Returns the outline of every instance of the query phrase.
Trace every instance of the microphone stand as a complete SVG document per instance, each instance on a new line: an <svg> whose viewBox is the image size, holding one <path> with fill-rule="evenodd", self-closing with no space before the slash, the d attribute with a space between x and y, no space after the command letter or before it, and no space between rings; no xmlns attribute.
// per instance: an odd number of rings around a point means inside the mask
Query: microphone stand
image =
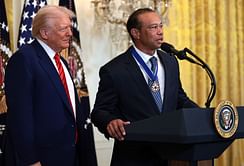
<svg viewBox="0 0 244 166"><path fill-rule="evenodd" d="M197 56L189 49L188 48L184 48L184 52L186 52L193 56L194 58L200 62L200 63L195 62L194 60L189 57L185 55L186 58L183 58L191 62L194 61L193 63L194 63L201 66L201 67L205 69L211 81L211 87L207 100L205 104L206 108L209 108L210 106L210 104L214 97L216 92L216 82L215 77L213 73L207 64Z"/></svg>

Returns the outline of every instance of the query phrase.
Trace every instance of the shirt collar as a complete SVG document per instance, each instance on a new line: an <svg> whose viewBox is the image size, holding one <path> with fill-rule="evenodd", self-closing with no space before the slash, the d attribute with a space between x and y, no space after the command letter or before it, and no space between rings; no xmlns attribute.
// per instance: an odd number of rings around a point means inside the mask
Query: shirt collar
<svg viewBox="0 0 244 166"><path fill-rule="evenodd" d="M50 59L54 59L55 54L56 54L54 50L49 47L46 43L41 40L37 38L36 37L37 40L44 49L50 58Z"/></svg>
<svg viewBox="0 0 244 166"><path fill-rule="evenodd" d="M151 57L152 59L153 56L157 58L155 59L158 59L158 57L156 49L153 55L151 55L147 54L138 49L134 44L133 46L138 54L139 54L145 63L148 64Z"/></svg>

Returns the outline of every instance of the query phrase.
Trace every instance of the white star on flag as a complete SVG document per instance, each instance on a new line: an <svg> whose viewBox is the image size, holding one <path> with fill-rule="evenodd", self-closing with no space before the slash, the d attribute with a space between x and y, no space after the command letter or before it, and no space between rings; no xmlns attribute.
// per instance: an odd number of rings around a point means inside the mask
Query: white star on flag
<svg viewBox="0 0 244 166"><path fill-rule="evenodd" d="M47 4L46 0L25 0L24 8L23 8L21 21L19 31L18 43L17 44L18 48L28 43L30 43L34 40L31 33L32 27L32 21L36 14L39 9Z"/></svg>

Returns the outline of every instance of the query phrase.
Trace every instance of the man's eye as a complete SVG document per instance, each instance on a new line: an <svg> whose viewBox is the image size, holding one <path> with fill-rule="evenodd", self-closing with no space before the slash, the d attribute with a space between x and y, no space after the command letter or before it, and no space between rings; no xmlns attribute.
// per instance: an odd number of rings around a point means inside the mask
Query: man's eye
<svg viewBox="0 0 244 166"><path fill-rule="evenodd" d="M60 28L59 31L64 32L66 32L72 28L70 27L62 27L64 28Z"/></svg>
<svg viewBox="0 0 244 166"><path fill-rule="evenodd" d="M65 31L65 28L61 28L60 31L63 32Z"/></svg>
<svg viewBox="0 0 244 166"><path fill-rule="evenodd" d="M157 29L158 26L156 25L152 26L150 26L149 29Z"/></svg>
<svg viewBox="0 0 244 166"><path fill-rule="evenodd" d="M148 27L148 29L155 30L159 28L161 28L162 30L163 25L161 24L157 25L152 25Z"/></svg>

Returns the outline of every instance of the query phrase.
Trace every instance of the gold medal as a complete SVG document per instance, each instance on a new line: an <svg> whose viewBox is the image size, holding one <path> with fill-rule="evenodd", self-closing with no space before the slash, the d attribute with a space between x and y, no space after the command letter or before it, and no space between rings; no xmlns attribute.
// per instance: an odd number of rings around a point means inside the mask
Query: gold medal
<svg viewBox="0 0 244 166"><path fill-rule="evenodd" d="M160 90L160 87L158 82L156 81L154 81L151 87L151 90L154 92L156 92Z"/></svg>

